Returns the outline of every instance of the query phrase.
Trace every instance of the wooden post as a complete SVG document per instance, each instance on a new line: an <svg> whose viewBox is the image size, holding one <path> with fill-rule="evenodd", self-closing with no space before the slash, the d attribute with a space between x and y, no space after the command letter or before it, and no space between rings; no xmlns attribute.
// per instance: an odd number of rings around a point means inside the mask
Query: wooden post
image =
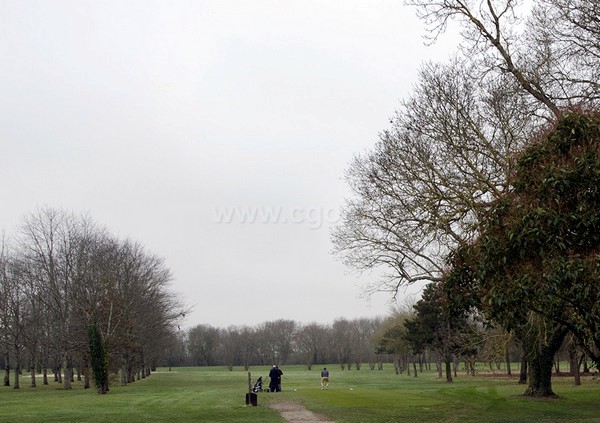
<svg viewBox="0 0 600 423"><path fill-rule="evenodd" d="M252 391L252 387L251 372L248 372L248 392L246 395L246 406L248 405L257 406L258 398L257 394L253 392Z"/></svg>

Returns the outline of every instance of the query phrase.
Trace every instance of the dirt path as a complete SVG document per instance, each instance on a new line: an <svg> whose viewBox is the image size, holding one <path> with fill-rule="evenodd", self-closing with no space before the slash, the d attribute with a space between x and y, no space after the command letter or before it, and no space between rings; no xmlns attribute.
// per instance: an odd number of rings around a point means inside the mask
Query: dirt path
<svg viewBox="0 0 600 423"><path fill-rule="evenodd" d="M282 417L290 423L335 423L323 416L318 415L312 412L299 403L286 401L274 402L268 405L279 412Z"/></svg>

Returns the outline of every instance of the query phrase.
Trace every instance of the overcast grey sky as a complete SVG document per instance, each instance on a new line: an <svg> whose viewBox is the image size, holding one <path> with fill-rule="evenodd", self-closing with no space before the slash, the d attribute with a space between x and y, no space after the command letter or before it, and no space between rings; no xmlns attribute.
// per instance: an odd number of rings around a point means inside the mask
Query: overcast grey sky
<svg viewBox="0 0 600 423"><path fill-rule="evenodd" d="M0 101L1 189L0 227L11 234L23 216L41 205L88 213L117 236L133 238L164 259L174 275L172 287L194 310L183 324L187 327L202 323L220 327L259 323L282 318L305 322L331 323L335 318L386 315L388 295L376 295L370 302L360 298L361 288L377 275L355 275L330 254L329 230L348 191L341 177L353 155L370 148L387 126L399 100L409 94L420 64L426 60L445 61L456 46L456 37L445 37L432 47L423 46L424 26L400 0L376 1L198 0L0 1Z"/></svg>

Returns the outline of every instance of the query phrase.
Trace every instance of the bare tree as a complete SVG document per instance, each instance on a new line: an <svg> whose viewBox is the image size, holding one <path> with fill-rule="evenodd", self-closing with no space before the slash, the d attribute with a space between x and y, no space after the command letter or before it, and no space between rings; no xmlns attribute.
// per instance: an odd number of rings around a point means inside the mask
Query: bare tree
<svg viewBox="0 0 600 423"><path fill-rule="evenodd" d="M184 316L186 311L179 303L175 296L169 292L167 288L171 278L170 270L164 265L164 260L148 253L139 244L124 242L122 253L124 258L123 265L117 280L117 291L120 303L119 309L122 314L122 325L119 333L123 374L130 375L121 383L133 381L133 376L136 372L142 372L141 376L146 376L156 359L156 353L162 349L161 341L169 338L169 333L174 331L179 320Z"/></svg>
<svg viewBox="0 0 600 423"><path fill-rule="evenodd" d="M210 366L215 364L216 353L220 342L220 334L219 330L209 325L197 325L189 330L188 335L188 345L190 356L194 365Z"/></svg>
<svg viewBox="0 0 600 423"><path fill-rule="evenodd" d="M169 369L170 372L174 366L179 367L190 365L186 349L187 342L188 340L186 331L180 330L171 334L166 346L164 354L162 356L162 360ZM217 352L217 357L221 350L220 348ZM219 338L221 335L222 331L219 331Z"/></svg>
<svg viewBox="0 0 600 423"><path fill-rule="evenodd" d="M63 382L64 389L71 389L71 382L73 373L73 354L76 346L76 342L73 337L73 326L76 321L74 317L73 274L76 258L79 226L76 217L72 214L62 211L47 208L38 210L25 218L24 222L20 229L20 249L28 268L29 275L35 282L45 306L51 313L55 328L53 334L57 342L65 371Z"/></svg>
<svg viewBox="0 0 600 423"><path fill-rule="evenodd" d="M539 78L558 105L594 105L600 98L600 5L597 1L581 0L541 0L536 2L528 21L527 42L529 65L530 69L538 69Z"/></svg>
<svg viewBox="0 0 600 423"><path fill-rule="evenodd" d="M9 248L3 238L0 247L0 324L3 330L2 336L4 347L7 352L7 357L12 357L12 361L14 368L14 374L13 389L20 389L20 377L22 366L25 337L25 332L29 322L29 311L26 293L22 281L22 272L13 252ZM5 379L5 386L9 386L8 377L8 373L10 368L7 364L7 373Z"/></svg>
<svg viewBox="0 0 600 423"><path fill-rule="evenodd" d="M221 330L221 336L220 334L221 341L219 353L220 361L231 371L235 365L239 364L243 361L244 365L249 363L241 357L245 356L242 352L242 343L240 329L234 326ZM189 354L192 354L188 345L187 349Z"/></svg>
<svg viewBox="0 0 600 423"><path fill-rule="evenodd" d="M245 370L248 370L250 365L254 362L256 363L267 364L264 360L265 357L262 353L264 345L260 343L258 339L254 339L257 332L256 328L252 328L247 326L243 326L240 331L240 352L241 364L243 364Z"/></svg>
<svg viewBox="0 0 600 423"><path fill-rule="evenodd" d="M599 91L599 76L597 7L588 2L572 0L546 0L535 7L529 21L518 16L517 1L467 0L409 0L430 28L433 42L445 30L450 21L457 20L463 27L462 53L447 65L424 64L413 95L403 102L391 122L391 128L383 132L371 152L355 157L345 176L353 194L342 209L342 220L332 233L334 251L348 265L361 271L376 268L383 269L382 280L366 288L367 292L386 291L396 294L402 284L439 281L445 267L444 258L454 247L475 237L478 222L492 200L508 189L508 178L514 166L513 156L546 122L568 105L597 102ZM545 25L544 16L556 19L553 25Z"/></svg>
<svg viewBox="0 0 600 423"><path fill-rule="evenodd" d="M481 75L487 78L506 74L512 76L522 89L529 94L541 113L548 111L556 117L561 115L560 109L574 104L593 103L599 98L598 27L598 4L582 0L546 0L537 2L528 19L522 16L527 12L521 1L513 0L408 0L407 4L417 6L418 14L430 28L431 39L435 40L447 27L451 20L457 20L462 29L464 58L473 62Z"/></svg>
<svg viewBox="0 0 600 423"><path fill-rule="evenodd" d="M532 129L532 123L519 112L528 106L510 80L502 79L483 85L459 61L446 65L427 64L423 67L413 96L402 102L402 108L392 121L392 129L383 132L371 152L356 157L347 171L346 178L354 195L346 203L342 211L342 220L332 233L333 249L347 264L360 270L379 268L386 270L381 283L368 287L366 291L389 291L395 295L401 285L419 282L439 281L445 266L444 258L451 248L475 235L479 213L488 206L490 199L506 189L506 179L511 170L511 155L524 141Z"/></svg>
<svg viewBox="0 0 600 423"><path fill-rule="evenodd" d="M297 327L296 322L289 320L282 319L274 321L269 321L262 324L259 328L263 335L262 348L267 354L268 361L273 364L287 364L288 360L293 352L293 345L292 340L295 335Z"/></svg>
<svg viewBox="0 0 600 423"><path fill-rule="evenodd" d="M320 324L315 323L311 323L301 327L297 332L296 339L297 352L302 358L303 363L307 366L308 370L311 370L313 364L322 362L327 345L326 340L328 336L328 332L326 327Z"/></svg>
<svg viewBox="0 0 600 423"><path fill-rule="evenodd" d="M9 258L5 237L3 233L2 239L2 243L0 247L0 292L3 294L0 303L0 343L4 357L4 361L5 373L3 383L4 386L10 386L11 354L11 337L9 331L11 327L9 300L8 296L5 297L4 293L9 292L11 288L10 285Z"/></svg>
<svg viewBox="0 0 600 423"><path fill-rule="evenodd" d="M362 363L370 363L373 370L376 357L377 343L375 339L375 334L382 323L381 319L362 318L353 320L354 325L355 339L354 363L356 370L360 370Z"/></svg>
<svg viewBox="0 0 600 423"><path fill-rule="evenodd" d="M337 360L343 371L348 365L348 370L350 370L353 362L355 350L354 349L354 334L352 322L343 318L339 318L333 322L331 330L332 335L331 335L333 346Z"/></svg>

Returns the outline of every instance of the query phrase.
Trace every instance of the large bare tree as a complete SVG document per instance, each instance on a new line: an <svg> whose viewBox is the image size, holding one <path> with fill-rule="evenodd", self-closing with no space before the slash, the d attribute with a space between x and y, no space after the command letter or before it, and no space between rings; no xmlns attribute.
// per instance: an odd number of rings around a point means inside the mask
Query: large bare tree
<svg viewBox="0 0 600 423"><path fill-rule="evenodd" d="M6 362L6 375L4 381L4 386L9 386L9 375L11 364L14 368L14 375L13 388L19 390L26 330L29 324L30 312L26 291L23 283L22 270L14 254L3 238L0 247L0 321L2 348L5 352Z"/></svg>
<svg viewBox="0 0 600 423"><path fill-rule="evenodd" d="M372 151L356 158L346 175L353 194L342 210L342 222L333 232L334 249L347 264L360 270L378 268L387 270L382 280L367 289L397 293L400 286L421 281L441 281L447 268L445 259L452 250L477 238L480 221L495 200L511 189L509 181L514 169L514 157L544 124L560 117L566 108L598 105L600 62L598 58L598 6L589 2L574 0L546 0L535 5L527 19L521 17L520 1L511 0L409 0L430 28L433 41L443 33L451 21L457 21L462 27L463 42L456 60L447 65L424 65L413 95L402 103L389 129L383 133ZM555 332L560 339L565 330L559 324Z"/></svg>
<svg viewBox="0 0 600 423"><path fill-rule="evenodd" d="M78 339L74 337L76 321L73 305L77 303L74 294L74 274L78 249L78 236L81 228L77 219L73 214L58 210L46 208L38 210L25 218L20 230L20 250L29 273L44 305L51 312L53 322L52 335L56 348L60 355L65 374L63 380L64 389L71 389L71 382L73 374L73 357Z"/></svg>
<svg viewBox="0 0 600 423"><path fill-rule="evenodd" d="M342 221L332 233L334 251L350 266L361 270L377 268L385 269L382 280L366 290L396 292L401 285L422 281L439 281L444 267L444 258L451 249L474 235L481 212L487 208L490 200L506 190L514 155L548 119L559 115L562 108L576 104L596 102L599 95L598 24L597 7L583 1L547 0L537 5L528 19L517 17L517 0L491 1L410 0L406 3L416 6L419 14L429 26L433 40L441 34L453 19L463 26L463 45L457 56L448 64L423 64L412 96L402 102L391 123L370 152L356 157L347 171L346 178L353 194L342 209ZM555 19L555 25L544 25L547 15Z"/></svg>
<svg viewBox="0 0 600 423"><path fill-rule="evenodd" d="M455 21L462 29L463 42L462 47L464 59L473 63L482 74L493 77L499 74L510 74L538 106L542 115L549 112L558 117L564 107L585 103L592 104L600 98L599 83L599 43L600 25L598 16L599 8L597 2L582 0L545 0L534 2L532 8L528 10L528 3L520 0L407 0L406 3L417 7L417 13L429 27L432 41L444 32L451 21Z"/></svg>
<svg viewBox="0 0 600 423"><path fill-rule="evenodd" d="M342 220L332 233L334 250L350 266L363 270L380 267L386 270L383 281L367 289L396 293L400 285L441 280L445 255L459 243L473 236L480 212L495 195L506 190L507 175L511 172L512 153L522 145L534 124L519 112L527 109L528 105L513 82L506 78L484 82L472 77L473 69L456 61L446 65L427 64L422 67L419 80L413 95L404 101L392 121L392 127L381 134L380 139L369 153L357 156L345 175L354 195L346 203L342 211Z"/></svg>

